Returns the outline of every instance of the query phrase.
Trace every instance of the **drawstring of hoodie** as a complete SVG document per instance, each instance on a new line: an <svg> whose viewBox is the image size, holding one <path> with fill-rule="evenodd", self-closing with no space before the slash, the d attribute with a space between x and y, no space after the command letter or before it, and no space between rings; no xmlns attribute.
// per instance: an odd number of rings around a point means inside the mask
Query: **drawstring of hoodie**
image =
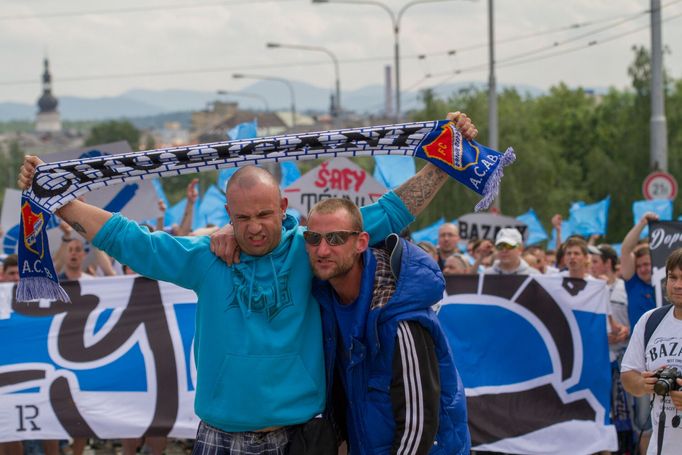
<svg viewBox="0 0 682 455"><path fill-rule="evenodd" d="M279 301L280 291L278 281L277 271L274 262L272 255L271 253L269 256L274 278L275 290L275 299L276 307L279 307Z"/></svg>
<svg viewBox="0 0 682 455"><path fill-rule="evenodd" d="M252 300L254 284L255 284L256 264L254 260L252 263L252 271L250 279L250 283L248 299L247 313L247 317L251 317L250 316L252 312Z"/></svg>

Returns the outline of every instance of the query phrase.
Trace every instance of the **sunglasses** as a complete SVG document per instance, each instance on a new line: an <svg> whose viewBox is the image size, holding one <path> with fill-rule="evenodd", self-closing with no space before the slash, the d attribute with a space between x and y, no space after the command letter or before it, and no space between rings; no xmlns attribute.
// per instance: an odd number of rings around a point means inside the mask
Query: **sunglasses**
<svg viewBox="0 0 682 455"><path fill-rule="evenodd" d="M495 246L496 250L500 251L507 250L507 251L516 248L516 246L505 243L500 243Z"/></svg>
<svg viewBox="0 0 682 455"><path fill-rule="evenodd" d="M360 234L360 231L333 231L323 234L308 230L303 233L305 242L309 245L314 246L320 245L323 237L329 246L338 246L346 243L350 236Z"/></svg>

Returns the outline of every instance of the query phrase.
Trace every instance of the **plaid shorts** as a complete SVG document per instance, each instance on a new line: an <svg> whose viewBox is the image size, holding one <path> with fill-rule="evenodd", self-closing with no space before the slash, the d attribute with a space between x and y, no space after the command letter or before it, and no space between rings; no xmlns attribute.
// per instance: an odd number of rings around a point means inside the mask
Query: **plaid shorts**
<svg viewBox="0 0 682 455"><path fill-rule="evenodd" d="M198 428L196 440L193 448L192 455L286 455L292 429L291 427L285 427L269 432L225 432L210 426L201 421Z"/></svg>

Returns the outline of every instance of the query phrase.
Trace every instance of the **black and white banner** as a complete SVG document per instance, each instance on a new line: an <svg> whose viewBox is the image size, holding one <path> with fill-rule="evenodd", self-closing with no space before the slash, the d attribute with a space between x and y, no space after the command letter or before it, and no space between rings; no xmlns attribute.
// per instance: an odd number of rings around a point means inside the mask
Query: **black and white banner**
<svg viewBox="0 0 682 455"><path fill-rule="evenodd" d="M655 289L657 306L662 306L665 302L665 287L663 283L666 277L665 266L668 256L675 250L682 247L682 222L676 221L658 221L649 223L649 247L651 252L652 270L652 283Z"/></svg>
<svg viewBox="0 0 682 455"><path fill-rule="evenodd" d="M194 293L167 283L127 276L66 282L64 286L73 303L49 302L18 303L13 300L14 290L11 284L0 284L0 428L0 441L31 439L63 439L76 436L94 436L102 439L162 435L186 438L195 438L198 421L193 409L196 374L193 357L193 344L196 298Z"/></svg>
<svg viewBox="0 0 682 455"><path fill-rule="evenodd" d="M95 436L102 439L162 435L193 439L198 422L193 410L196 375L193 352L196 294L176 286L139 277L112 277L64 283L73 303L46 302L16 303L12 284L0 284L0 441ZM467 391L470 428L475 449L528 454L565 454L590 453L616 449L616 434L607 414L610 407L610 374L606 332L606 306L608 292L603 282L575 280L560 277L488 276L448 277L446 295L439 313Z"/></svg>
<svg viewBox="0 0 682 455"><path fill-rule="evenodd" d="M609 294L604 281L565 278L561 276L533 277L527 276L467 275L447 277L447 294L440 307L438 315L449 341L466 390L469 422L473 449L531 455L563 455L586 454L617 449L616 431L609 418L611 377L607 339L606 313Z"/></svg>

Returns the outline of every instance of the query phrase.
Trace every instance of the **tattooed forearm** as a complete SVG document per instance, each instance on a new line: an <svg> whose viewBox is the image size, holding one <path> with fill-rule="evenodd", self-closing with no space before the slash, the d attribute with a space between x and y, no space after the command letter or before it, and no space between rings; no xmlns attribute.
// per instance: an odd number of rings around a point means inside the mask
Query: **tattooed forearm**
<svg viewBox="0 0 682 455"><path fill-rule="evenodd" d="M394 191L400 197L412 215L417 216L432 200L448 178L447 174L432 164L428 163L416 174Z"/></svg>
<svg viewBox="0 0 682 455"><path fill-rule="evenodd" d="M87 232L84 227L80 224L76 222L72 223L68 223L75 231L83 235L85 235Z"/></svg>
<svg viewBox="0 0 682 455"><path fill-rule="evenodd" d="M78 200L73 200L57 210L56 213L60 218L88 241L92 241L97 234L104 225L112 217L112 213Z"/></svg>
<svg viewBox="0 0 682 455"><path fill-rule="evenodd" d="M88 233L87 232L86 230L81 224L74 220L69 217L65 217L63 211L61 210L57 210L57 215L61 217L64 222L65 222L75 230L73 231L75 231L84 236Z"/></svg>

